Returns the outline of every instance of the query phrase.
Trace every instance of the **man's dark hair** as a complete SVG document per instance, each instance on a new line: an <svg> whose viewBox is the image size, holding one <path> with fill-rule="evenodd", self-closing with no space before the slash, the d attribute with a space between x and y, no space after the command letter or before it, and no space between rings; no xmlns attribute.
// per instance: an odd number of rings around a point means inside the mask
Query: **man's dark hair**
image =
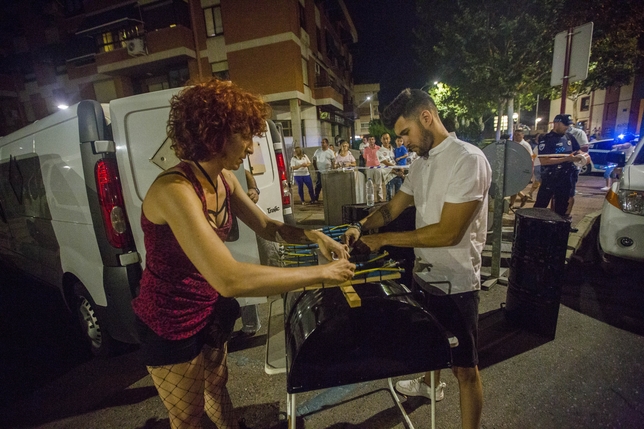
<svg viewBox="0 0 644 429"><path fill-rule="evenodd" d="M385 134L390 136L391 138L391 134L389 132L385 131L386 132L381 133L380 137L382 138Z"/></svg>
<svg viewBox="0 0 644 429"><path fill-rule="evenodd" d="M428 93L417 89L411 89L407 88L400 93L384 110L381 118L384 124L388 128L393 128L395 123L400 117L409 118L413 116L418 116L422 110L429 110L433 112L438 112L435 103Z"/></svg>

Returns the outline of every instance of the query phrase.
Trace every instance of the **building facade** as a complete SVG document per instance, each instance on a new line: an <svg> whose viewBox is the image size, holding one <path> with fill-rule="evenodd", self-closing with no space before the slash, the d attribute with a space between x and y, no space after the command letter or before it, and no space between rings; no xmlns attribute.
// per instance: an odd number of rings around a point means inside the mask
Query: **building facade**
<svg viewBox="0 0 644 429"><path fill-rule="evenodd" d="M575 104L572 100L567 100L566 107L566 112L572 115L577 124L585 130L589 136L594 135L597 139L606 138L614 138L621 134L642 134L644 110L644 76L637 74L631 84L619 87L610 87L606 89L593 91L589 94L580 96ZM561 99L551 100L550 107L550 122L561 109Z"/></svg>
<svg viewBox="0 0 644 429"><path fill-rule="evenodd" d="M136 94L182 86L190 79L213 75L233 81L247 90L263 95L273 108L273 119L281 124L288 141L306 146L317 146L321 138L350 137L357 116L353 93L352 60L348 46L357 41L357 33L343 0L72 0L61 1L10 0L2 7L5 18L14 22L10 28L0 30L3 55L0 82L1 136L52 113L62 104L71 105L83 99L93 99L103 102Z"/></svg>

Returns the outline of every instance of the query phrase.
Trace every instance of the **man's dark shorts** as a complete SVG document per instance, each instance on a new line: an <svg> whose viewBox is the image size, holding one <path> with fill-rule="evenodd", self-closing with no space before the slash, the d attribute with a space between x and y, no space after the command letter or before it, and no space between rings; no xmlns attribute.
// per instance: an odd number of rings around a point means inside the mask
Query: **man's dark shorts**
<svg viewBox="0 0 644 429"><path fill-rule="evenodd" d="M458 367L471 368L478 365L478 354L477 350L478 338L478 310L480 298L479 291L472 291L463 293L439 296L424 292L425 299L421 304L451 333L458 339L458 346L452 349L452 365Z"/></svg>

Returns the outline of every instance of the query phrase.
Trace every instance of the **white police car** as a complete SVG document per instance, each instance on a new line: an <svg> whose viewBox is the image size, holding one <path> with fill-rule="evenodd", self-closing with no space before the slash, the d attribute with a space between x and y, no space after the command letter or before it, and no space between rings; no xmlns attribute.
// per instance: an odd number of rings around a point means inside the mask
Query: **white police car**
<svg viewBox="0 0 644 429"><path fill-rule="evenodd" d="M634 145L637 137L632 135L621 135L614 139L606 139L596 140L589 142L587 152L590 157L590 162L582 167L580 169L580 174L585 175L597 172L604 172L609 163L607 160L607 155L613 148L616 145L622 144L626 142L633 141Z"/></svg>
<svg viewBox="0 0 644 429"><path fill-rule="evenodd" d="M612 152L606 156L607 162L614 163L623 168L623 172L619 181L614 183L606 195L601 214L599 232L599 249L603 267L609 269L621 258L636 261L644 262L644 138L639 141L631 157L627 161L623 152Z"/></svg>

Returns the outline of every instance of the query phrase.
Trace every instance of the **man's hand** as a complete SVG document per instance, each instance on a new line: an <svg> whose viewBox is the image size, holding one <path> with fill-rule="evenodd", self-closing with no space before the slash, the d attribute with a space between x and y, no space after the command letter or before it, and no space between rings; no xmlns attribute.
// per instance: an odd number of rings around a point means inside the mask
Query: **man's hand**
<svg viewBox="0 0 644 429"><path fill-rule="evenodd" d="M249 189L247 193L248 197L250 198L252 202L256 204L257 203L259 199L259 195L255 189L253 188L251 189Z"/></svg>
<svg viewBox="0 0 644 429"><path fill-rule="evenodd" d="M321 252L325 258L329 260L342 259L349 259L349 250L347 245L339 243L327 236L318 243Z"/></svg>
<svg viewBox="0 0 644 429"><path fill-rule="evenodd" d="M350 247L354 246L355 243L359 240L361 233L360 228L359 230L357 226L349 226L349 227L342 236L341 238L342 242Z"/></svg>

